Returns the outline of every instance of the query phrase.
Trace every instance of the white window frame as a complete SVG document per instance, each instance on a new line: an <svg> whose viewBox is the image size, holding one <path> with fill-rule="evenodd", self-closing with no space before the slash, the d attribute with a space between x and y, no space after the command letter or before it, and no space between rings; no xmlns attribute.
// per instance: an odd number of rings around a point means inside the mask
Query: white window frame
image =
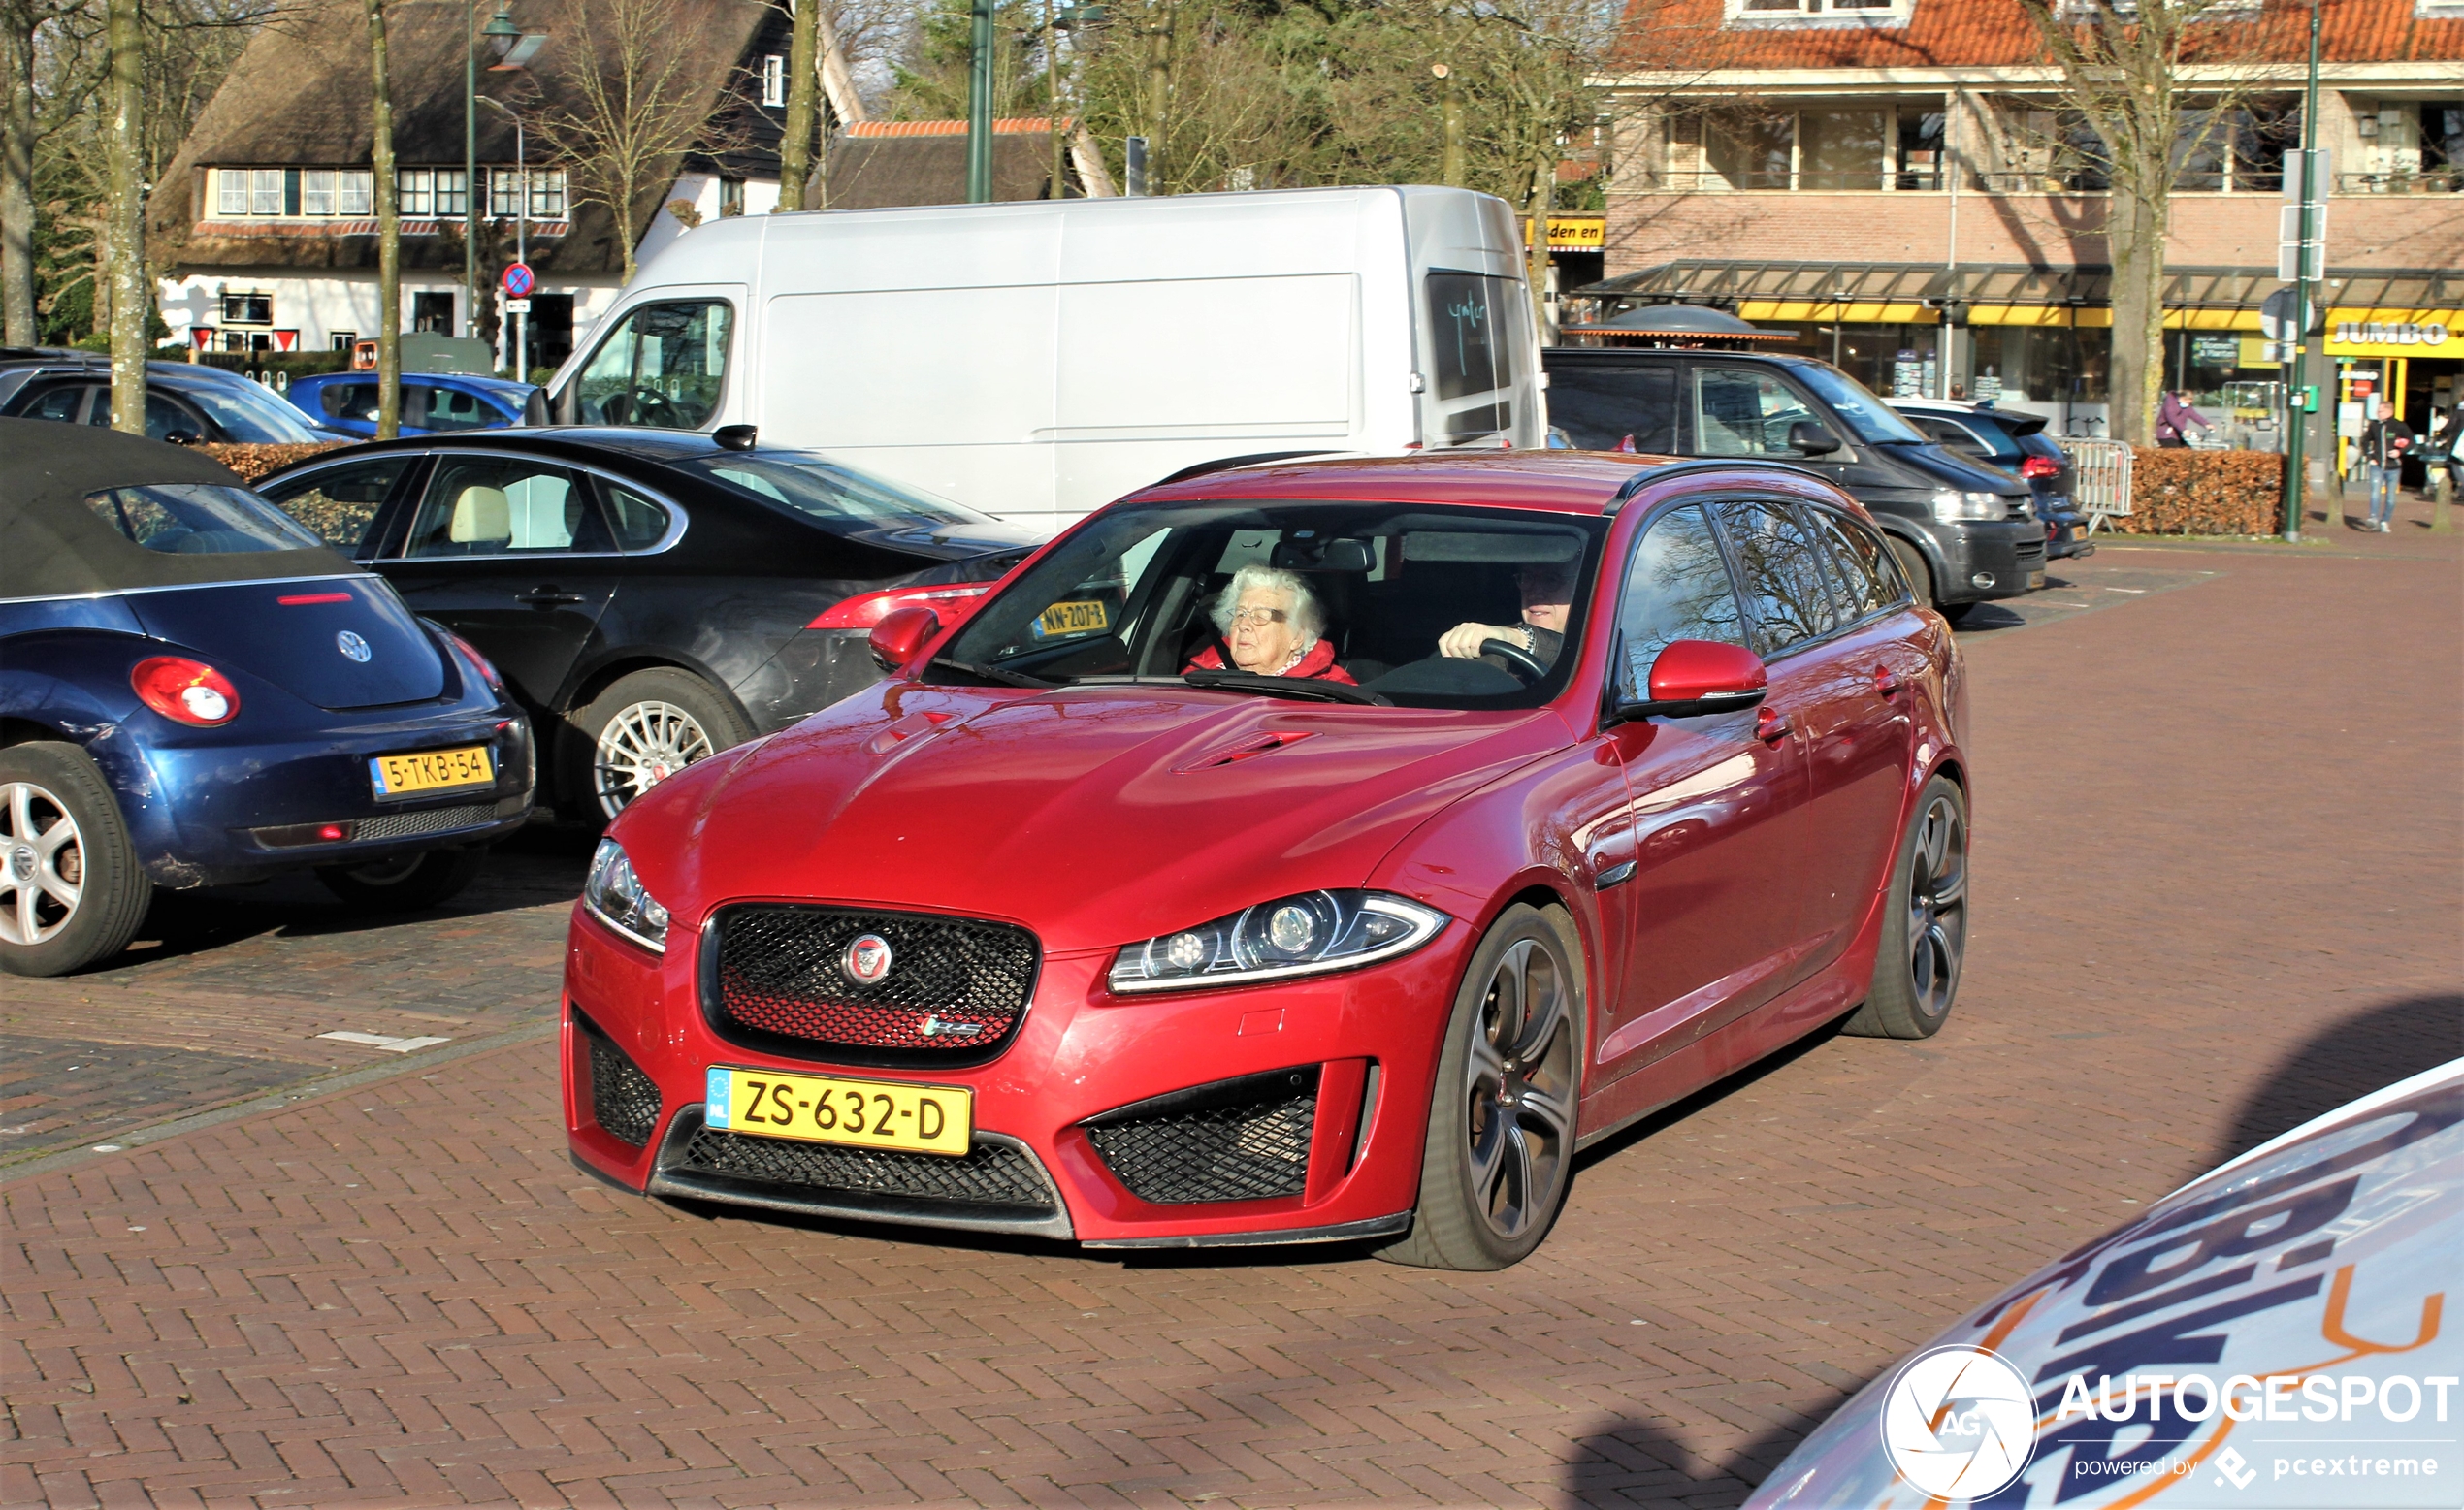
<svg viewBox="0 0 2464 1510"><path fill-rule="evenodd" d="M566 169L535 169L530 171L530 218L535 220L561 220L567 216L567 182Z"/></svg>
<svg viewBox="0 0 2464 1510"><path fill-rule="evenodd" d="M302 174L301 213L308 216L330 216L336 213L337 194L337 172L329 168L304 168Z"/></svg>
<svg viewBox="0 0 2464 1510"><path fill-rule="evenodd" d="M253 215L279 215L283 213L284 190L284 174L282 169L250 169L249 212Z"/></svg>
<svg viewBox="0 0 2464 1510"><path fill-rule="evenodd" d="M217 189L217 214L224 216L246 216L249 212L249 170L218 167L214 170Z"/></svg>
<svg viewBox="0 0 2464 1510"><path fill-rule="evenodd" d="M786 58L779 54L766 54L762 59L760 75L761 103L765 107L783 107L787 101Z"/></svg>
<svg viewBox="0 0 2464 1510"><path fill-rule="evenodd" d="M373 170L339 170L337 174L336 213L347 216L364 216L373 214Z"/></svg>
<svg viewBox="0 0 2464 1510"><path fill-rule="evenodd" d="M1834 26L1905 27L1911 18L1916 0L1724 0L1725 23L1729 28Z"/></svg>
<svg viewBox="0 0 2464 1510"><path fill-rule="evenodd" d="M406 217L426 218L434 214L434 192L433 170L422 168L404 168L397 171L397 190L398 213Z"/></svg>

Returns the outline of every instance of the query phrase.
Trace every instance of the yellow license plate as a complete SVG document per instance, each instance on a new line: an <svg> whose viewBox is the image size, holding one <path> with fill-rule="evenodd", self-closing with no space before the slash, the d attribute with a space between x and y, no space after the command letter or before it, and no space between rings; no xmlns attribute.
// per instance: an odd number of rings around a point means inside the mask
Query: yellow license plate
<svg viewBox="0 0 2464 1510"><path fill-rule="evenodd" d="M483 745L411 754L375 756L369 762L375 792L381 797L470 786L494 785L495 775L490 749Z"/></svg>
<svg viewBox="0 0 2464 1510"><path fill-rule="evenodd" d="M966 1088L807 1076L715 1066L708 1070L704 1124L711 1129L799 1141L960 1156L971 1147L972 1091Z"/></svg>
<svg viewBox="0 0 2464 1510"><path fill-rule="evenodd" d="M1040 637L1102 631L1110 628L1108 605L1100 599L1055 603L1043 612L1034 625L1034 633Z"/></svg>

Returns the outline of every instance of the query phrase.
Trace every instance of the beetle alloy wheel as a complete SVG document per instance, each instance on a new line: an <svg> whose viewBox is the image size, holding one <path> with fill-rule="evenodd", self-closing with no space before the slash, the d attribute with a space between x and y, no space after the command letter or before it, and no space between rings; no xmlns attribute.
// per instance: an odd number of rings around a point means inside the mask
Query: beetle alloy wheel
<svg viewBox="0 0 2464 1510"><path fill-rule="evenodd" d="M54 793L31 782L16 781L0 785L0 941L18 946L40 945L57 935L75 916L85 884L83 837L65 804Z"/></svg>
<svg viewBox="0 0 2464 1510"><path fill-rule="evenodd" d="M1524 938L1508 948L1495 966L1466 1056L1468 1160L1474 1205L1496 1237L1512 1241L1554 1212L1573 1153L1576 1060L1568 967L1540 940Z"/></svg>
<svg viewBox="0 0 2464 1510"><path fill-rule="evenodd" d="M1937 793L1928 804L1920 824L1909 885L1907 933L1911 990L1917 1009L1929 1019L1947 1012L1958 986L1964 947L1967 845L1963 819L1952 796Z"/></svg>
<svg viewBox="0 0 2464 1510"><path fill-rule="evenodd" d="M603 817L611 819L653 786L713 753L717 747L698 720L684 708L663 700L644 700L620 709L600 731L593 765L595 793Z"/></svg>

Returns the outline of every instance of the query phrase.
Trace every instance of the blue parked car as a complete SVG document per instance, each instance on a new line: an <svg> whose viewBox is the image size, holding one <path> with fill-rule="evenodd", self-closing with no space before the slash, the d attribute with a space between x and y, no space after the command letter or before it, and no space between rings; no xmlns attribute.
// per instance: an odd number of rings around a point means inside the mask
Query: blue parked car
<svg viewBox="0 0 2464 1510"><path fill-rule="evenodd" d="M401 434L405 436L512 426L521 423L531 397L542 391L532 384L486 376L438 373L405 373L402 380ZM376 374L368 370L309 375L292 380L287 392L288 401L315 425L365 437L375 435L379 387Z"/></svg>
<svg viewBox="0 0 2464 1510"><path fill-rule="evenodd" d="M377 912L435 906L476 875L487 844L526 821L535 779L532 729L490 664L449 633L411 615L390 585L344 559L204 455L112 431L0 418L0 970L32 977L62 974L119 951L143 920L153 887L187 888L311 869L345 902Z"/></svg>
<svg viewBox="0 0 2464 1510"><path fill-rule="evenodd" d="M320 422L304 422L302 415L270 389L239 373L209 366L168 361L147 362L146 434L157 441L189 439L220 443L298 444L355 439L357 435ZM0 348L0 416L106 427L110 424L111 377L109 358L93 353L53 348Z"/></svg>

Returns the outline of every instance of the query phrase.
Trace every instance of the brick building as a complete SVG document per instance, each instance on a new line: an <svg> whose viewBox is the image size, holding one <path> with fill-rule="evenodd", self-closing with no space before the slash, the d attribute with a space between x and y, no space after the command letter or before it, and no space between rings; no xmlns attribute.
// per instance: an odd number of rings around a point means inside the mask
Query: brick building
<svg viewBox="0 0 2464 1510"><path fill-rule="evenodd" d="M324 351L375 333L377 239L373 197L373 95L364 7L353 0L310 0L256 33L148 199L149 231L163 273L159 306L176 337L206 350ZM706 92L722 154L690 153L661 167L624 217L573 200L566 174L543 164L535 136L522 153L508 113L482 102L476 119L480 274L491 289L521 240L538 278L529 316L531 365L553 367L613 300L622 280L623 236L644 255L687 229L665 208L680 199L696 207L689 219L768 211L777 202L777 145L785 96L786 9L753 0L678 0L676 30L686 78ZM404 330L500 339L494 292L474 307L464 280L466 211L472 186L464 171L465 66L471 8L462 0L399 0L386 8L401 230ZM581 36L598 35L602 55L617 48L603 19L594 35L574 16L585 0L511 0L513 22L544 38L510 56L481 38L477 93L525 113L574 106Z"/></svg>
<svg viewBox="0 0 2464 1510"><path fill-rule="evenodd" d="M1798 337L1792 347L1836 361L1880 391L1984 397L2047 414L2067 434L2104 434L2110 324L2104 194L2089 132L2063 111L2059 80L2017 0L1631 0L1620 70L1605 80L1616 101L1604 281L1586 288L1603 313L1656 300L1710 302ZM2398 392L2415 422L2453 405L2464 371L2464 0L2328 0L2323 17L2319 144L2335 152L2327 220L2329 355L2350 400L2370 384ZM2223 16L2202 60L2178 71L2194 104L2170 231L2166 384L2240 417L2243 438L2272 444L2267 412L2283 371L2263 358L2258 310L2275 279L2285 150L2299 145L2309 7L2305 0L2245 0Z"/></svg>

